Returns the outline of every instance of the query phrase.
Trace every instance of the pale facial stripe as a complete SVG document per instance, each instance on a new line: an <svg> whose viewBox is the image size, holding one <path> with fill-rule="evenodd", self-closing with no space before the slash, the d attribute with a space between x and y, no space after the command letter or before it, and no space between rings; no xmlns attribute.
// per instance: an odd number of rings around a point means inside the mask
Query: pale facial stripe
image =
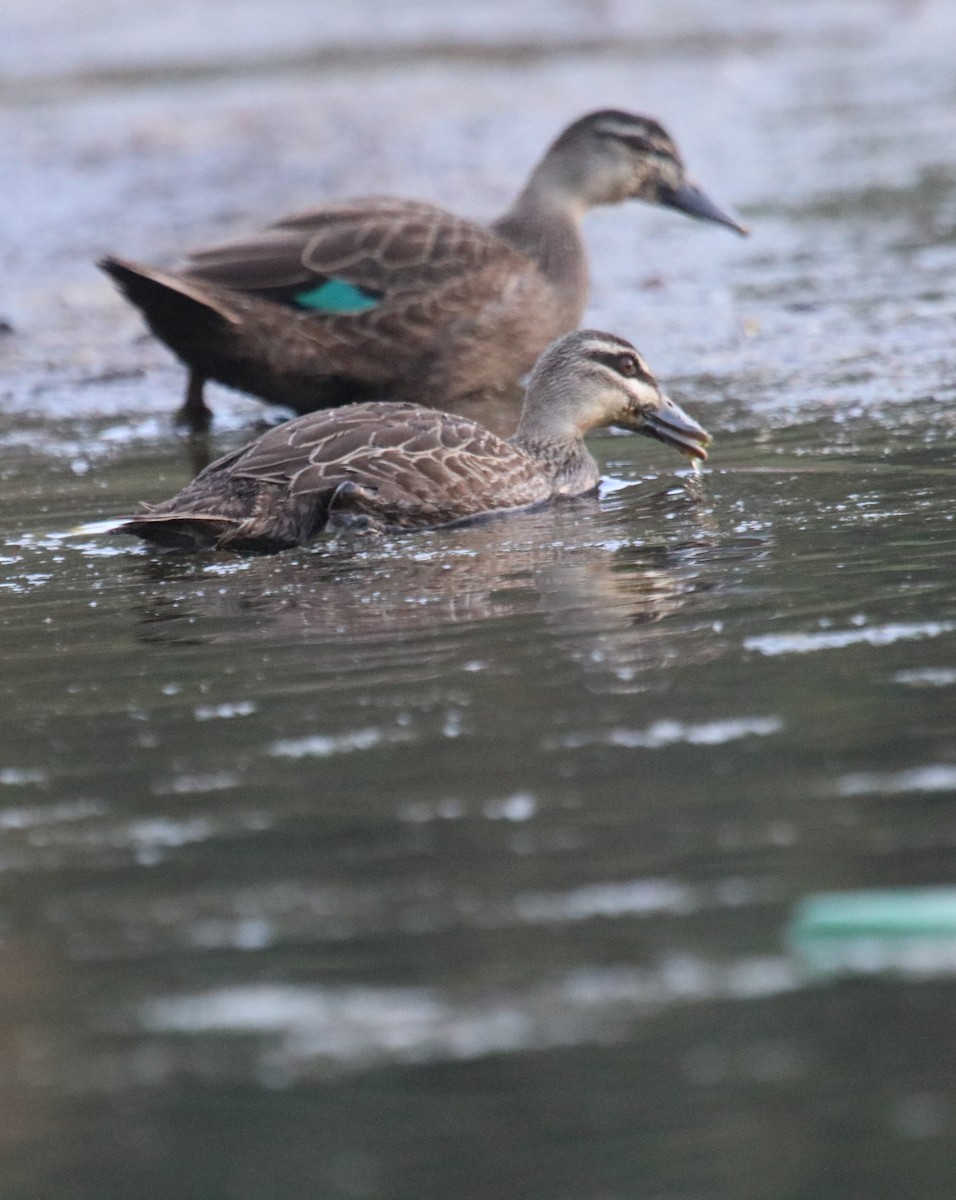
<svg viewBox="0 0 956 1200"><path fill-rule="evenodd" d="M595 126L595 130L598 134L627 141L636 139L645 142L656 143L666 137L664 130L659 126L649 122L616 120L606 120Z"/></svg>

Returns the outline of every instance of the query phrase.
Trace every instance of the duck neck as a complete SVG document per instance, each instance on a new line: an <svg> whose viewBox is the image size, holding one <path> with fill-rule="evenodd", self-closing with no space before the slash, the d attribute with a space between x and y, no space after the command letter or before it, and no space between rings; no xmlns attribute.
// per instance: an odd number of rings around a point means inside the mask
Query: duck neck
<svg viewBox="0 0 956 1200"><path fill-rule="evenodd" d="M576 430L573 434L553 432L537 428L522 420L513 436L509 439L512 444L535 460L550 481L555 492L570 495L579 495L595 489L600 480L600 473L596 462L588 450L580 434Z"/></svg>
<svg viewBox="0 0 956 1200"><path fill-rule="evenodd" d="M589 282L585 247L581 235L581 221L588 207L571 189L555 178L540 164L508 211L493 224L492 229L511 245L533 259L542 273L569 304L571 324L577 324L583 312L587 297Z"/></svg>

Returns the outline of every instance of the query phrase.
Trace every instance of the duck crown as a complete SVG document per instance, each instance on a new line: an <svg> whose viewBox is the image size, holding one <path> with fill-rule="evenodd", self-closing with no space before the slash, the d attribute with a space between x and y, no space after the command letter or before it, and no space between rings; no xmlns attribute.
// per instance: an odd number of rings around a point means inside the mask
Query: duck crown
<svg viewBox="0 0 956 1200"><path fill-rule="evenodd" d="M551 150L584 139L623 143L633 150L643 154L665 156L683 166L681 156L673 140L664 127L655 119L621 110L605 109L586 114L576 120L563 131L552 145Z"/></svg>

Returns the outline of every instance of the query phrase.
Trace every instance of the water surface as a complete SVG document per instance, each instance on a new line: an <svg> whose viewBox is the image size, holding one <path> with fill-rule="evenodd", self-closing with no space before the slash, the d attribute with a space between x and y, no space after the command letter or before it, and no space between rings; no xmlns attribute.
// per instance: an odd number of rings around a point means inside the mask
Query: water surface
<svg viewBox="0 0 956 1200"><path fill-rule="evenodd" d="M359 5L326 28L299 5L230 5L228 36L185 2L134 27L106 5L94 15L53 2L12 18L23 45L0 97L4 220L0 411L0 955L0 1192L9 1197L426 1197L947 1200L956 1192L952 954L852 951L834 976L812 974L785 936L797 903L817 893L953 885L956 835L956 625L952 470L956 199L953 16L947 4L770 3L752 12L696 0L673 10L588 3L465 10ZM183 373L89 265L108 249L156 261L330 196L384 191L423 196L484 217L500 209L541 147L572 116L608 103L664 118L709 191L755 226L749 242L637 205L592 215L587 226L595 285L588 321L633 338L674 395L716 435L704 476L647 439L599 435L593 444L612 484L601 497L469 528L316 547L266 558L161 559L122 539L70 530L178 489L195 460L169 427ZM214 451L250 438L264 412L255 401L215 389Z"/></svg>

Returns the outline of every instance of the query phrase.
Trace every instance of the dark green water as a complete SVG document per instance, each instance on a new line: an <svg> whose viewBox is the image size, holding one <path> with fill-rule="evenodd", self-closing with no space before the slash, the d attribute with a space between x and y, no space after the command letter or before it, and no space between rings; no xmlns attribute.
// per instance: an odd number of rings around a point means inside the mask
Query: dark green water
<svg viewBox="0 0 956 1200"><path fill-rule="evenodd" d="M865 946L840 977L810 975L785 936L796 904L819 892L956 885L956 588L953 486L956 235L954 20L947 4L772 4L738 13L698 0L677 13L564 3L548 17L491 6L504 49L475 49L462 14L463 55L403 52L314 74L299 40L281 43L285 8L250 71L193 12L204 42L152 44L147 63L117 11L115 48L94 20L85 41L51 41L0 96L5 226L0 461L0 1192L18 1200L390 1198L397 1200L949 1200L956 1192L956 991L951 944L887 962ZM633 337L673 394L716 435L710 466L698 480L646 439L603 436L594 446L615 485L602 497L472 528L311 549L265 559L156 559L128 541L69 530L168 494L189 477L189 449L168 430L182 374L87 264L106 249L154 259L332 195L388 190L437 198L462 211L493 213L547 138L570 116L607 102L662 116L709 190L755 225L749 243L638 206L595 215L588 226L595 288L589 321ZM217 392L216 449L247 440L261 411L254 402ZM602 48L513 54L514 42L592 32L609 23ZM422 2L407 12L423 42L455 21ZM168 78L153 61L201 65Z"/></svg>

